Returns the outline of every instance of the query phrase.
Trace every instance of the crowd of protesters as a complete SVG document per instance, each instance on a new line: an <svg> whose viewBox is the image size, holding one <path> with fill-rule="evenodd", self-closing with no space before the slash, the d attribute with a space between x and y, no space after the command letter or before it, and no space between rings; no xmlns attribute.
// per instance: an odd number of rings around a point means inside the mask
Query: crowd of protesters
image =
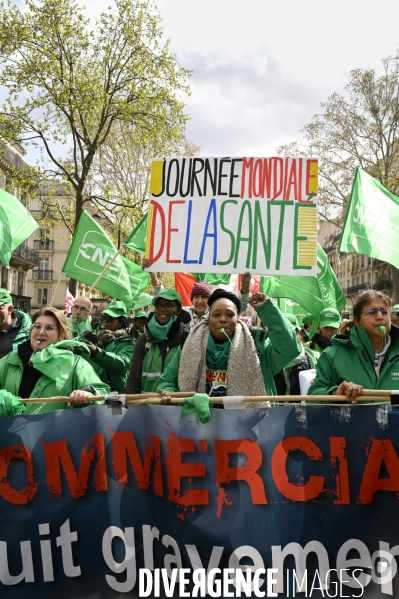
<svg viewBox="0 0 399 599"><path fill-rule="evenodd" d="M182 298L175 289L163 288L157 276L152 272L153 295L149 306L142 306L129 316L128 309L121 300L112 300L99 319L94 316L90 298L82 295L76 299L68 319L61 311L51 307L44 307L32 316L15 309L8 291L0 288L0 417L25 413L44 413L55 409L80 407L97 401L96 396L105 396L111 391L130 394L159 393L163 403L170 403L170 394L177 391L203 393L210 397L231 396L270 396L301 395L300 374L304 371L314 372L308 395L339 395L356 404L364 389L398 390L399 330L395 324L399 319L399 305L392 306L392 300L382 292L371 290L362 291L353 303L353 319L343 319L335 308L322 309L318 319L307 313L299 324L295 315L282 313L274 301L262 293L249 294L250 272L241 276L242 285L237 294L221 289L214 289L205 281L198 281L192 286L191 306L183 306ZM20 398L50 398L55 396L66 396L66 402L23 403ZM247 326L239 316L252 306L259 326Z"/></svg>

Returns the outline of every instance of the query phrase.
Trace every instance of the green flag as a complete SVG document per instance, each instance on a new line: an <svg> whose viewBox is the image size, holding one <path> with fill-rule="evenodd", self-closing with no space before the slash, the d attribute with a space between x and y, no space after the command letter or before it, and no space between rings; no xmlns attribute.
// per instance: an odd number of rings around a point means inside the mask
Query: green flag
<svg viewBox="0 0 399 599"><path fill-rule="evenodd" d="M295 301L291 299L283 298L278 298L278 305L281 311L287 314L291 314L296 316L299 324L302 326L302 318L307 314L307 310L304 309L300 304Z"/></svg>
<svg viewBox="0 0 399 599"><path fill-rule="evenodd" d="M143 292L139 295L138 299L136 296L136 301L133 301L132 309L136 310L143 307L150 305L152 302L153 296L150 295Z"/></svg>
<svg viewBox="0 0 399 599"><path fill-rule="evenodd" d="M203 280L207 282L211 285L215 285L222 284L227 285L230 283L230 279L231 275L229 274L213 273L191 273L194 277L195 281Z"/></svg>
<svg viewBox="0 0 399 599"><path fill-rule="evenodd" d="M125 246L129 248L137 251L141 253L145 253L146 241L147 218L147 214L145 214L133 230L124 243Z"/></svg>
<svg viewBox="0 0 399 599"><path fill-rule="evenodd" d="M339 251L362 254L387 262L399 268L399 198L393 195L376 180L360 168L357 168L348 205L341 237Z"/></svg>
<svg viewBox="0 0 399 599"><path fill-rule="evenodd" d="M286 275L261 277L260 287L262 292L272 297L281 298L287 298L295 301L318 320L320 312L325 308L330 307L340 310L345 306L346 300L337 280L336 276L329 263L327 256L321 246L317 244L317 276L297 276Z"/></svg>
<svg viewBox="0 0 399 599"><path fill-rule="evenodd" d="M32 218L29 212L21 202L14 196L2 189L0 189L0 206L7 216L11 237L11 252L28 238L39 226L37 222Z"/></svg>
<svg viewBox="0 0 399 599"><path fill-rule="evenodd" d="M150 274L144 271L141 267L130 260L123 256L122 255L122 259L126 269L127 274L129 278L133 304L139 300L140 295L147 286L150 278ZM132 305L129 306L132 308Z"/></svg>
<svg viewBox="0 0 399 599"><path fill-rule="evenodd" d="M11 256L12 237L11 231L7 215L4 211L0 205L0 260L8 269Z"/></svg>
<svg viewBox="0 0 399 599"><path fill-rule="evenodd" d="M88 285L92 285L117 252L115 246L103 230L87 212L83 211L74 235L69 251L62 269L62 273ZM122 258L120 254L106 271L96 285L97 289L125 303L128 309L132 302L132 296L129 276Z"/></svg>

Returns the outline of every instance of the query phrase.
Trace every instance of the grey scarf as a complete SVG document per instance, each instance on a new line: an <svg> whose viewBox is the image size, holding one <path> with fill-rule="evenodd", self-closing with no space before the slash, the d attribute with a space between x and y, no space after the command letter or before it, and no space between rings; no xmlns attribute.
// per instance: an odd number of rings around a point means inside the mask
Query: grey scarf
<svg viewBox="0 0 399 599"><path fill-rule="evenodd" d="M252 337L246 325L238 321L232 344L227 367L227 396L266 396L266 391L259 360ZM209 333L208 322L201 322L193 328L184 345L180 363L178 383L180 391L195 391L204 394L206 387L206 351Z"/></svg>

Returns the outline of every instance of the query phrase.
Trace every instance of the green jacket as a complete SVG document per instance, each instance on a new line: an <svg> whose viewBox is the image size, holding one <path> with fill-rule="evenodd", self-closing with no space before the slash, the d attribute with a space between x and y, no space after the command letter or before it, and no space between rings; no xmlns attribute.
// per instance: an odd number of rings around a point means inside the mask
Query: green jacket
<svg viewBox="0 0 399 599"><path fill-rule="evenodd" d="M112 391L117 391L120 393L125 393L126 380L132 357L135 342L134 338L128 336L112 341L103 348L98 347L98 354L92 359L85 351L82 355L85 360L90 363L103 382L108 383Z"/></svg>
<svg viewBox="0 0 399 599"><path fill-rule="evenodd" d="M272 300L268 299L256 310L261 320L268 328L267 332L261 329L250 329L258 354L266 389L268 395L276 395L274 376L299 354L301 349L296 337L295 330ZM178 372L181 355L181 351L176 353L159 380L157 390L178 391Z"/></svg>
<svg viewBox="0 0 399 599"><path fill-rule="evenodd" d="M46 398L56 396L68 396L75 390L79 390L91 384L102 395L106 395L109 391L109 387L101 381L91 367L79 356L75 356L74 366L67 382L63 385L54 381L47 376L42 375L37 382L31 394L31 398ZM22 378L24 365L23 361L19 358L18 354L15 350L0 360L0 389L3 389L17 397ZM45 403L41 404L27 404L24 414L35 414L48 412L59 409L68 408L67 403ZM0 400L0 416L5 416L19 414L21 411L19 402L13 401L4 401L2 397Z"/></svg>
<svg viewBox="0 0 399 599"><path fill-rule="evenodd" d="M21 321L21 324L18 331L13 343L13 350L15 351L18 345L23 342L30 338L32 324L31 317L27 314L19 310L14 309L13 311L18 315Z"/></svg>
<svg viewBox="0 0 399 599"><path fill-rule="evenodd" d="M349 335L336 335L332 340L332 347L325 348L318 361L316 378L308 391L308 395L323 395L332 394L343 381L351 382L361 385L366 389L399 390L399 328L392 325L390 333L391 343L384 361L378 379L373 365L375 351L365 330L362 326L356 326L351 329Z"/></svg>

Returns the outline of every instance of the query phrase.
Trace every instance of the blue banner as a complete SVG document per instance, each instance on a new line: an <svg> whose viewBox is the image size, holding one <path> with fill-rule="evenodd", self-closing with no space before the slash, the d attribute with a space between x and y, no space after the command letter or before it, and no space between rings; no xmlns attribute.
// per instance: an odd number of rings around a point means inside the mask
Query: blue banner
<svg viewBox="0 0 399 599"><path fill-rule="evenodd" d="M1 419L0 427L0 596L8 599L67 598L113 599L123 597L209 596L321 597L398 597L399 587L395 557L399 555L399 411L388 406L290 406L265 409L211 410L211 423L198 425L193 414L180 422L180 407L138 405L127 409L104 406Z"/></svg>

